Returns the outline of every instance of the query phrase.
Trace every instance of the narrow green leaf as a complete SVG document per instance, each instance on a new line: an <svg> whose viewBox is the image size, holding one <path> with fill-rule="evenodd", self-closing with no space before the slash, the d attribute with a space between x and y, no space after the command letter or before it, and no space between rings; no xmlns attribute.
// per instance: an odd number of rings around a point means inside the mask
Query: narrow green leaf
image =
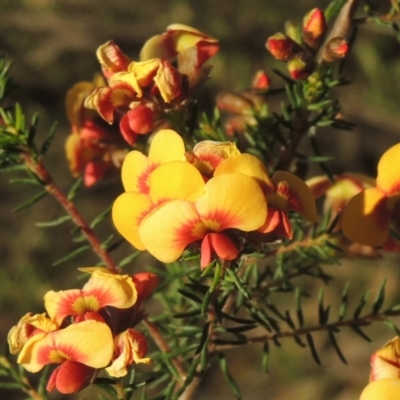
<svg viewBox="0 0 400 400"><path fill-rule="evenodd" d="M48 194L46 190L45 190L38 193L30 199L21 205L13 209L13 212L18 212L35 204L45 197Z"/></svg>
<svg viewBox="0 0 400 400"><path fill-rule="evenodd" d="M67 195L68 200L73 200L76 195L79 188L83 180L82 176L80 176L73 184L70 189Z"/></svg>
<svg viewBox="0 0 400 400"><path fill-rule="evenodd" d="M219 262L217 261L215 265L215 271L214 276L210 289L209 289L211 293L214 291L220 282L222 271L222 267L221 262Z"/></svg>
<svg viewBox="0 0 400 400"><path fill-rule="evenodd" d="M133 253L126 257L122 260L119 262L118 266L122 268L131 262L138 257L141 253L140 250L139 252Z"/></svg>
<svg viewBox="0 0 400 400"><path fill-rule="evenodd" d="M225 327L225 329L227 332L234 333L238 333L245 332L256 328L259 326L256 324L254 325L247 325L235 327Z"/></svg>
<svg viewBox="0 0 400 400"><path fill-rule="evenodd" d="M398 327L397 329L397 326L391 321L387 319L386 318L384 322L385 324L385 325L389 327L389 329L393 331L397 336L400 336L400 331Z"/></svg>
<svg viewBox="0 0 400 400"><path fill-rule="evenodd" d="M301 292L299 288L297 288L296 287L295 292L296 311L296 312L300 328L302 328L304 323L304 318L301 303Z"/></svg>
<svg viewBox="0 0 400 400"><path fill-rule="evenodd" d="M194 294L183 289L178 289L177 291L183 296L191 300L195 303L198 304L202 304L202 300Z"/></svg>
<svg viewBox="0 0 400 400"><path fill-rule="evenodd" d="M235 381L231 375L228 368L228 364L225 357L223 353L219 353L218 358L219 356L219 363L220 367L229 386L232 392L235 396L237 399L241 400L242 398L241 394L237 385Z"/></svg>
<svg viewBox="0 0 400 400"><path fill-rule="evenodd" d="M264 373L268 375L269 371L269 344L267 340L264 344L263 348L262 361L262 368Z"/></svg>
<svg viewBox="0 0 400 400"><path fill-rule="evenodd" d="M313 358L315 362L319 365L321 365L321 363L317 352L315 346L312 336L310 333L307 333L306 336L307 342L311 352Z"/></svg>
<svg viewBox="0 0 400 400"><path fill-rule="evenodd" d="M94 228L102 222L103 222L105 218L109 215L111 211L112 205L111 205L108 207L95 218L93 220L90 224L90 228L94 229Z"/></svg>
<svg viewBox="0 0 400 400"><path fill-rule="evenodd" d="M333 332L331 331L328 332L330 342L335 350L338 356L343 363L347 365L347 361L342 352L337 342Z"/></svg>
<svg viewBox="0 0 400 400"><path fill-rule="evenodd" d="M200 315L202 312L200 308L191 311L180 313L173 314L173 318L178 319Z"/></svg>
<svg viewBox="0 0 400 400"><path fill-rule="evenodd" d="M339 321L343 321L344 318L346 314L348 306L348 295L349 283L347 283L342 293L341 302L341 304L339 310Z"/></svg>
<svg viewBox="0 0 400 400"><path fill-rule="evenodd" d="M209 330L210 323L208 321L204 326L202 332L202 333L199 344L195 352L195 355L199 354L203 349L203 347L207 345L208 342Z"/></svg>
<svg viewBox="0 0 400 400"><path fill-rule="evenodd" d="M244 285L240 278L237 276L236 271L232 268L231 268L226 269L226 270L229 276L230 277L231 277L236 286L243 295L245 297L248 299L251 299L251 295L250 293Z"/></svg>
<svg viewBox="0 0 400 400"><path fill-rule="evenodd" d="M295 335L294 334L293 338L298 345L303 348L306 347L308 346L303 342L299 336Z"/></svg>
<svg viewBox="0 0 400 400"><path fill-rule="evenodd" d="M0 382L0 388L9 389L15 389L22 390L24 389L24 385L20 384L22 383L4 382Z"/></svg>
<svg viewBox="0 0 400 400"><path fill-rule="evenodd" d="M247 319L241 318L236 317L229 314L227 314L221 311L221 315L222 315L224 319L226 319L242 324L247 324L251 325L255 323L255 321L251 319Z"/></svg>
<svg viewBox="0 0 400 400"><path fill-rule="evenodd" d="M312 111L320 110L324 108L329 105L331 105L331 100L329 99L330 100L326 100L316 103L310 104L307 106L307 110Z"/></svg>
<svg viewBox="0 0 400 400"><path fill-rule="evenodd" d="M54 122L51 127L43 144L40 150L39 155L41 156L45 155L49 148L56 132L56 130L57 122Z"/></svg>
<svg viewBox="0 0 400 400"><path fill-rule="evenodd" d="M353 318L357 320L368 300L371 290L368 290L363 296L360 301L360 303L358 307L356 309L353 315Z"/></svg>
<svg viewBox="0 0 400 400"><path fill-rule="evenodd" d="M201 312L202 314L206 314L208 310L209 304L211 300L212 293L210 291L206 291L208 292L204 295L201 306Z"/></svg>
<svg viewBox="0 0 400 400"><path fill-rule="evenodd" d="M373 304L372 312L375 314L377 314L381 308L383 304L385 296L385 287L387 279L388 278L385 278L382 283L378 291Z"/></svg>
<svg viewBox="0 0 400 400"><path fill-rule="evenodd" d="M349 326L353 329L355 333L356 333L361 337L368 342L372 342L372 340L361 330L359 326L354 324L350 324Z"/></svg>
<svg viewBox="0 0 400 400"><path fill-rule="evenodd" d="M9 182L15 184L25 184L40 185L40 183L38 180L29 178L13 178L15 179L10 179Z"/></svg>
<svg viewBox="0 0 400 400"><path fill-rule="evenodd" d="M57 266L76 257L86 251L91 249L91 246L87 245L86 245L79 248L62 258L52 263L52 266Z"/></svg>
<svg viewBox="0 0 400 400"><path fill-rule="evenodd" d="M71 220L71 217L68 215L58 218L57 220L45 222L40 222L36 223L36 226L44 228L49 227L53 227L58 226L66 222Z"/></svg>

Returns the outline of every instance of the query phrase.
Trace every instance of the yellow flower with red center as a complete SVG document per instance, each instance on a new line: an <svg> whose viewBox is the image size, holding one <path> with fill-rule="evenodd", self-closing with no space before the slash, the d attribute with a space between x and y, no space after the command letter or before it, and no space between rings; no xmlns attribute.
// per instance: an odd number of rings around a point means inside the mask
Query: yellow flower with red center
<svg viewBox="0 0 400 400"><path fill-rule="evenodd" d="M400 223L400 170L398 167L398 160L400 157L400 144L397 144L385 152L382 156L378 164L378 173L375 187L369 188L361 192L352 198L344 210L342 220L342 227L344 235L349 239L354 242L374 247L383 245L389 240L390 226L392 222L396 230Z"/></svg>
<svg viewBox="0 0 400 400"><path fill-rule="evenodd" d="M395 337L395 338L386 343L383 347L372 355L371 360L371 365L370 382L361 394L360 400L398 400L400 393L400 337Z"/></svg>
<svg viewBox="0 0 400 400"><path fill-rule="evenodd" d="M82 289L73 289L57 292L51 291L47 292L44 298L45 302L45 307L51 319L61 325L64 318L68 316L79 317L84 317L86 313L90 313L90 319L95 318L99 320L103 320L101 316L95 316L101 309L107 306L112 306L121 309L128 308L135 304L137 297L137 292L134 283L129 275L120 275L97 270L93 272L88 282L84 285Z"/></svg>

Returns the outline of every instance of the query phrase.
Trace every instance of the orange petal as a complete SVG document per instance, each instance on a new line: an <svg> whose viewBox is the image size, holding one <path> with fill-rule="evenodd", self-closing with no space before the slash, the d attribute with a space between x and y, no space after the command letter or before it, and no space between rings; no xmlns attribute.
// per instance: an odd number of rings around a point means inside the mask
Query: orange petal
<svg viewBox="0 0 400 400"><path fill-rule="evenodd" d="M360 400L398 400L400 397L400 379L390 378L392 379L381 379L370 383L363 391L361 395Z"/></svg>
<svg viewBox="0 0 400 400"><path fill-rule="evenodd" d="M195 241L204 237L207 232L207 228L205 227L196 211L194 204L183 200L174 200L163 204L157 208L144 219L140 225L139 230L140 238L148 251L156 258L162 262L169 263L177 260L181 255L186 246Z"/></svg>
<svg viewBox="0 0 400 400"><path fill-rule="evenodd" d="M114 202L112 210L112 218L115 226L119 233L130 243L139 250L145 250L145 247L140 238L138 232L138 228L144 216L151 210L152 204L148 195L142 193L132 192L126 192L119 196Z"/></svg>
<svg viewBox="0 0 400 400"><path fill-rule="evenodd" d="M18 358L18 363L22 364L29 372L37 372L42 369L45 365L53 363L61 363L67 359L78 362L94 368L103 368L110 362L113 351L113 340L110 328L104 323L91 320L70 325L63 329L46 334L38 334L29 339L25 345Z"/></svg>
<svg viewBox="0 0 400 400"><path fill-rule="evenodd" d="M153 273L145 272L140 272L142 273L137 273L132 276L132 279L135 285L140 301L146 299L153 291L157 287L159 283L159 279L157 275Z"/></svg>
<svg viewBox="0 0 400 400"><path fill-rule="evenodd" d="M395 145L385 152L382 156L378 164L378 175L376 180L377 188L384 192L388 195L400 193L400 169L398 168L399 164L400 154L400 143Z"/></svg>
<svg viewBox="0 0 400 400"><path fill-rule="evenodd" d="M342 214L342 229L345 236L351 241L372 247L379 246L385 243L389 235L389 223L390 213L386 206L387 202L387 198L385 194L376 188L370 188L358 194L349 201Z"/></svg>
<svg viewBox="0 0 400 400"><path fill-rule="evenodd" d="M196 201L196 208L204 223L211 231L220 231L230 228L234 228L246 231L250 231L255 230L263 224L267 216L267 206L264 194L256 180L242 174L236 173L229 173L216 176L209 180L205 186L205 194ZM235 156L225 161L225 162L235 158Z"/></svg>
<svg viewBox="0 0 400 400"><path fill-rule="evenodd" d="M151 174L149 180L150 189L149 194L153 204L160 204L163 202L170 200L187 200L193 202L197 200L204 191L204 181L200 173L193 165L188 163L185 161L173 161L164 164L156 168Z"/></svg>
<svg viewBox="0 0 400 400"><path fill-rule="evenodd" d="M276 192L279 196L284 198L287 202L286 210L295 211L311 223L315 223L318 219L315 201L310 189L304 181L292 173L285 171L276 171L273 176L272 179L276 186ZM268 202L271 206L276 204ZM278 208L281 208L277 205Z"/></svg>
<svg viewBox="0 0 400 400"><path fill-rule="evenodd" d="M269 191L273 189L274 185L263 163L256 157L250 154L241 154L239 155L230 157L221 163L214 172L214 176L220 175L233 172L243 174L253 178L257 181L264 191Z"/></svg>
<svg viewBox="0 0 400 400"><path fill-rule="evenodd" d="M205 268L209 265L213 258L214 253L218 257L223 260L234 260L238 257L239 251L237 247L233 242L227 235L218 233L208 233L204 238L201 245L201 268Z"/></svg>

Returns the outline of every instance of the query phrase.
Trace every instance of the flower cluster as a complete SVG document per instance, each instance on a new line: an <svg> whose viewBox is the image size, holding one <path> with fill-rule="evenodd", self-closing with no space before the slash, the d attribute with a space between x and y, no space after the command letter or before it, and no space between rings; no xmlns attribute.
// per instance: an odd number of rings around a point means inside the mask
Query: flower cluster
<svg viewBox="0 0 400 400"><path fill-rule="evenodd" d="M145 336L133 328L143 317L144 312L141 308L141 303L157 285L158 279L156 275L149 273L140 273L132 276L115 274L101 268L85 268L84 271L91 274L89 281L80 289L72 289L58 292L50 291L43 297L47 314L27 314L9 331L8 340L11 353L19 354L17 362L30 372L38 372L47 364L60 364L50 375L46 390L51 391L56 388L61 392L66 394L75 392L83 388L95 378L99 369L105 368L110 376L119 377L126 375L128 367L135 363L147 363L151 360L145 357L147 346Z"/></svg>
<svg viewBox="0 0 400 400"><path fill-rule="evenodd" d="M303 19L301 34L297 28L290 23L286 24L286 33L279 32L268 38L266 43L266 47L276 60L286 62L289 73L292 79L299 80L305 80L315 69L317 63L321 61L327 64L330 64L346 56L349 50L349 45L343 37L332 37L324 44L325 35L327 31L327 25L323 11L315 7Z"/></svg>
<svg viewBox="0 0 400 400"><path fill-rule="evenodd" d="M177 260L190 244L201 248L201 267L205 267L216 257L225 260L235 260L247 241L252 244L271 241L281 237L292 237L292 230L288 216L288 211L294 211L311 222L316 222L317 217L314 199L309 188L300 178L286 171L277 171L270 177L265 167L259 159L249 154L241 154L233 143L204 141L197 144L192 151L185 153L183 139L173 130L161 130L154 137L148 157L137 151L128 154L122 168L122 180L126 192L119 196L113 206L112 215L116 228L132 245L141 250L147 250L160 261L168 263Z"/></svg>
<svg viewBox="0 0 400 400"><path fill-rule="evenodd" d="M145 43L141 51L139 62L130 60L112 40L97 48L97 55L108 84L97 87L86 99L85 104L87 108L96 110L104 120L111 124L117 119L123 137L131 146L136 142L137 135L150 133L161 126L171 124L174 112L179 112L187 105L190 89L206 78L209 69L202 65L219 50L219 45L217 40L195 29L185 25L175 24L168 27L164 34L154 36Z"/></svg>
<svg viewBox="0 0 400 400"><path fill-rule="evenodd" d="M400 337L395 337L395 338L386 343L383 347L371 356L371 365L370 382L361 394L360 400L396 400L399 398L400 388Z"/></svg>
<svg viewBox="0 0 400 400"><path fill-rule="evenodd" d="M67 158L72 175L76 177L83 173L83 181L86 186L91 186L103 178L106 173L118 171L126 154L124 147L124 142L119 133L108 126L104 121L100 119L95 111L84 108L84 102L87 96L96 88L105 84L104 79L100 75L96 75L92 82L88 81L80 82L76 84L67 92L66 99L66 106L68 119L71 125L72 131L68 137L65 145Z"/></svg>

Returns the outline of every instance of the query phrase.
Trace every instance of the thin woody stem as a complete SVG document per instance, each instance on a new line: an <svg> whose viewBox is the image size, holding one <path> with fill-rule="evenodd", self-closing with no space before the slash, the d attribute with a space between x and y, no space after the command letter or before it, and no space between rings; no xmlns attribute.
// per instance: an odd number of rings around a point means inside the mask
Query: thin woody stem
<svg viewBox="0 0 400 400"><path fill-rule="evenodd" d="M112 271L118 271L118 268L108 252L103 247L95 233L88 225L76 208L73 202L70 201L65 194L56 184L45 167L41 160L37 160L30 153L25 153L23 156L26 166L43 182L45 190L56 199L65 210L74 222L82 231L88 241L91 245L94 251L103 262L108 269Z"/></svg>
<svg viewBox="0 0 400 400"><path fill-rule="evenodd" d="M352 318L346 320L342 320L328 324L313 326L312 327L295 329L291 331L284 331L247 338L246 342L242 342L237 344L214 344L213 349L215 352L227 350L250 344L259 343L263 343L270 340L282 339L287 338L291 338L312 333L323 331L334 331L338 328L349 326L360 326L367 325L372 322L379 321L385 321L387 317L392 316L392 317L400 315L400 309L395 311L387 311L381 314L369 313L362 317Z"/></svg>
<svg viewBox="0 0 400 400"><path fill-rule="evenodd" d="M168 353L172 351L170 347L162 335L157 326L157 325L148 320L148 318L144 318L143 322L150 334L154 341L158 347L163 353ZM181 360L177 356L170 359L172 363L176 369L182 381L186 378L187 373L183 364Z"/></svg>

